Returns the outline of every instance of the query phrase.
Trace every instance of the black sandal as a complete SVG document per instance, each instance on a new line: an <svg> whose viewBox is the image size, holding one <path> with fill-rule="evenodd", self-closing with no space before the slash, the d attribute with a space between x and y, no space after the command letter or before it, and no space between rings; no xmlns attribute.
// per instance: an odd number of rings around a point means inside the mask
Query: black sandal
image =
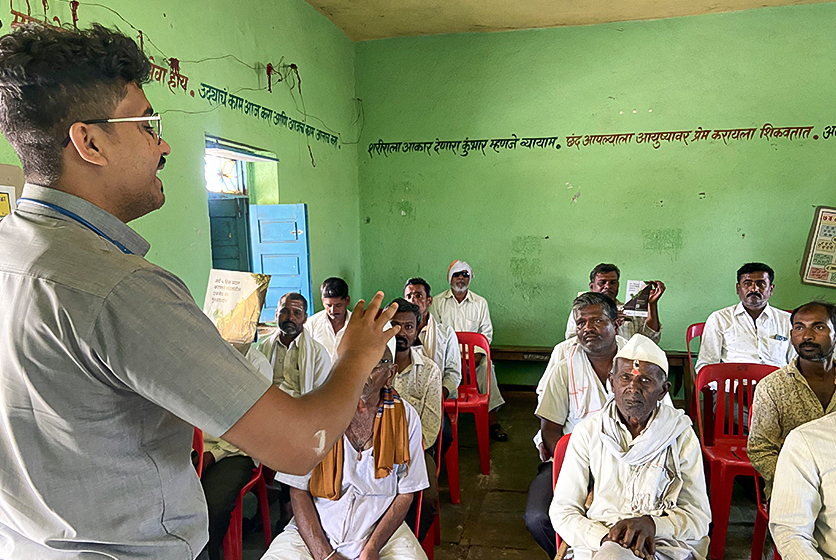
<svg viewBox="0 0 836 560"><path fill-rule="evenodd" d="M495 423L489 427L489 435L492 440L499 442L506 442L508 439L508 434L504 431L499 423Z"/></svg>

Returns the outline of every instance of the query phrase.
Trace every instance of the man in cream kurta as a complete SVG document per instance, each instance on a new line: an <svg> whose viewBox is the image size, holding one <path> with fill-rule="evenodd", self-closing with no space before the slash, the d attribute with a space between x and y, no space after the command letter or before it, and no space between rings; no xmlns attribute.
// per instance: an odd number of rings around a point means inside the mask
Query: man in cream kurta
<svg viewBox="0 0 836 560"><path fill-rule="evenodd" d="M787 436L778 459L770 505L769 528L779 553L789 560L831 560L836 558L836 412L796 428Z"/></svg>
<svg viewBox="0 0 836 560"><path fill-rule="evenodd" d="M708 551L710 508L706 492L700 444L686 415L661 401L671 385L667 380L665 354L646 337L636 335L618 352L616 371L612 378L614 397L598 412L578 424L573 431L555 489L549 515L556 530L576 552L576 557L584 554L597 560L631 560L653 557L664 560L704 559ZM584 507L592 480L594 485L592 502L588 510Z"/></svg>
<svg viewBox="0 0 836 560"><path fill-rule="evenodd" d="M487 301L482 297L468 290L473 274L472 268L465 262L456 260L448 267L448 278L451 288L433 297L433 304L430 311L439 322L452 328L457 332L475 332L484 335L490 345L493 337L493 329ZM489 408L490 412L489 419L491 438L497 441L507 441L507 436L496 419L496 410L505 402L498 388L493 364L484 359L479 362L476 369L477 383L479 391L484 393L490 385ZM475 352L480 356L485 355L478 347Z"/></svg>
<svg viewBox="0 0 836 560"><path fill-rule="evenodd" d="M291 292L281 297L277 313L277 321L279 328L269 337L258 343L257 349L268 358L273 368L273 384L286 393L296 397L306 394L325 382L330 375L331 361L325 348L306 333L303 326L307 318L307 302L301 294Z"/></svg>
<svg viewBox="0 0 836 560"><path fill-rule="evenodd" d="M310 317L305 323L304 328L314 339L325 347L333 364L336 360L338 347L351 316L351 311L349 310L350 300L347 283L340 278L330 277L323 282L321 288L321 299L324 309Z"/></svg>

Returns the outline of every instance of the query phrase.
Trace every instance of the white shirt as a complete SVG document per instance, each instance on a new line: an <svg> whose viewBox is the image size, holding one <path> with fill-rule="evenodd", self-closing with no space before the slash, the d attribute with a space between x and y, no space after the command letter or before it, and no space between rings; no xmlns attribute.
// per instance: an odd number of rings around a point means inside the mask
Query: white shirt
<svg viewBox="0 0 836 560"><path fill-rule="evenodd" d="M392 384L393 388L399 393L401 397L414 407L418 413L422 427L424 449L428 449L435 443L440 432L442 415L441 389L442 385L441 373L435 362L425 357L423 351L420 347L410 347L411 364L404 370L395 375Z"/></svg>
<svg viewBox="0 0 836 560"><path fill-rule="evenodd" d="M417 492L429 486L422 445L421 426L418 414L408 402L404 402L405 413L409 427L409 443L410 465L396 465L387 478L374 479L375 470L373 448L363 451L358 462L356 451L347 438L343 436L344 453L342 486L340 499L334 501L323 498L313 498L322 528L332 547L347 558L357 558L366 542L381 518L391 505L397 495ZM277 472L276 479L298 489L309 490L310 474L301 477ZM290 521L288 527L297 528L295 518Z"/></svg>
<svg viewBox="0 0 836 560"><path fill-rule="evenodd" d="M831 413L823 417L798 427L790 432L779 455L770 505L769 528L779 552L785 558L795 560L836 558L836 413Z"/></svg>
<svg viewBox="0 0 836 560"><path fill-rule="evenodd" d="M692 429L686 429L674 442L679 455L682 487L676 499L676 505L661 516L648 512L631 512L632 489L625 484L631 477L631 465L616 459L605 447L600 435L603 411L589 417L574 428L554 492L554 498L548 511L555 530L572 546L598 551L602 539L616 522L620 519L650 514L656 526L656 539L673 540L684 544L704 558L708 551L708 531L711 514L705 483L700 443ZM590 480L594 480L594 499L588 511L584 508ZM633 440L628 430L619 422L624 440L630 444Z"/></svg>
<svg viewBox="0 0 836 560"><path fill-rule="evenodd" d="M576 425L587 416L598 411L604 403L612 397L612 391L608 380L603 384L594 369L586 353L578 343L576 336L555 346L545 371L537 387L538 405L535 413L538 417L563 426L563 434L571 433ZM584 394L585 390L592 393L590 401L598 403L592 410L587 410L584 404L589 402ZM585 387L573 387L572 379L583 378L585 382ZM621 337L616 335L616 343L619 350L628 342ZM575 366L579 361L582 365L579 371ZM535 444L539 442L535 436ZM615 359L611 371L615 366Z"/></svg>
<svg viewBox="0 0 836 560"><path fill-rule="evenodd" d="M312 336L312 338L324 346L330 357L332 363L336 362L337 352L337 348L344 334L352 313L347 311L345 323L341 329L335 333L325 310L323 310L308 318L304 326L305 330Z"/></svg>
<svg viewBox="0 0 836 560"><path fill-rule="evenodd" d="M482 297L469 290L460 304L456 299L451 289L434 296L430 311L439 322L452 328L456 332L475 332L485 335L490 345L493 335L493 329L487 301ZM480 352L481 348L477 348L476 353Z"/></svg>
<svg viewBox="0 0 836 560"><path fill-rule="evenodd" d="M205 432L203 434L204 452L209 452L213 455L215 462L219 461L224 458L246 454L230 443L222 439L210 435ZM272 380L273 374L273 369L268 359L251 344L245 356L247 360L255 366L259 372L268 380Z"/></svg>
<svg viewBox="0 0 836 560"><path fill-rule="evenodd" d="M659 331L655 331L648 326L644 317L630 317L628 316L617 330L617 334L628 341L635 333L643 334L658 344L661 337L661 325ZM565 336L566 341L576 336L576 323L574 317L573 311L570 310ZM617 307L622 308L624 304L616 299Z"/></svg>
<svg viewBox="0 0 836 560"><path fill-rule="evenodd" d="M442 372L442 386L448 389L449 398L457 398L457 389L462 380L462 366L461 353L455 331L452 327L443 324L430 314L428 325L424 326L419 334L419 338L429 358L433 360ZM429 350L427 346L428 328L435 328L434 347L433 356L429 356Z"/></svg>
<svg viewBox="0 0 836 560"><path fill-rule="evenodd" d="M322 345L314 340L310 336L304 329L291 343L288 348L280 341L280 332L277 328L275 333L266 339L257 343L257 349L266 356L273 366L273 384L283 391L295 397L303 395L322 385L330 375L331 363L328 353Z"/></svg>
<svg viewBox="0 0 836 560"><path fill-rule="evenodd" d="M713 312L706 321L700 343L700 351L696 366L697 373L705 365L725 362L767 364L779 367L786 366L796 353L789 339L791 329L790 318L791 314L767 305L755 322L742 306L742 302L732 306Z"/></svg>

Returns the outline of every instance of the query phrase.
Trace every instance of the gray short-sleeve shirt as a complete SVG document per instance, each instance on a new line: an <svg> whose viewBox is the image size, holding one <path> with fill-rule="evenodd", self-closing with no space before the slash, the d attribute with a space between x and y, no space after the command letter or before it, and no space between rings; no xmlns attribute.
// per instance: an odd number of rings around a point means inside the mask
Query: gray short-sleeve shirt
<svg viewBox="0 0 836 560"><path fill-rule="evenodd" d="M112 215L80 199L52 189L27 184L22 198L17 211L0 222L0 384L0 558L80 559L117 557L121 560L195 558L208 540L206 508L200 484L189 459L193 424L211 434L222 435L268 390L270 383L220 337L179 278L143 259L149 244ZM101 231L108 239L49 205L67 210ZM123 253L112 240L126 248L130 254Z"/></svg>

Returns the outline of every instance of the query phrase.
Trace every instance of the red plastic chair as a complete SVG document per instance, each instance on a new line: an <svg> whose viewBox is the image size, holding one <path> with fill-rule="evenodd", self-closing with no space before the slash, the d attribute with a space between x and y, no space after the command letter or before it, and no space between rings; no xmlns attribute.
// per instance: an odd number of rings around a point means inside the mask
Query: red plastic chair
<svg viewBox="0 0 836 560"><path fill-rule="evenodd" d="M566 449L567 449L571 434L564 434L556 445L553 457L553 490L556 485L557 479L565 457ZM556 548L560 549L561 540L560 536L556 532Z"/></svg>
<svg viewBox="0 0 836 560"><path fill-rule="evenodd" d="M453 438L453 442L450 451L456 450L453 457L447 452L448 479L451 471L451 459L455 459L456 483L458 483L458 432L457 428L458 414L463 413L473 413L475 418L482 475L490 475L490 460L488 427L488 407L490 391L490 383L487 384L487 392L483 394L478 391L476 375L475 351L476 347L482 348L486 354L483 358L490 368L491 360L490 347L487 338L482 334L470 332L455 332L462 349L463 380L458 389L458 398L454 400L450 399L445 403L445 408L450 415ZM451 496L453 493L453 484L451 480ZM456 484L456 494L458 494L458 484ZM455 498L452 503L459 503Z"/></svg>
<svg viewBox="0 0 836 560"><path fill-rule="evenodd" d="M440 544L440 504L437 503L437 513L427 534L421 544L422 547L429 560L433 560L434 556L434 546ZM440 474L442 442L443 425L440 431L437 440L437 455L438 459L436 467L437 467L436 480ZM419 501L416 514L415 532L416 538L419 534L420 523L423 495L423 489L418 496Z"/></svg>
<svg viewBox="0 0 836 560"><path fill-rule="evenodd" d="M242 488L236 501L236 505L231 515L230 525L227 531L223 544L225 560L242 560L243 534L243 513L242 508L243 498L251 489L255 492L257 497L262 521L266 547L268 548L272 540L271 525L269 514L269 506L266 488L266 484L262 475L262 466L258 465L253 471L253 475L250 481ZM198 454L197 476L202 476L204 447L202 431L195 427L193 437L193 448Z"/></svg>
<svg viewBox="0 0 836 560"><path fill-rule="evenodd" d="M757 511L754 529L753 541L751 551L751 560L762 560L763 550L765 545L766 533L768 526L768 507L762 500L759 486L760 476L755 477L757 500ZM778 552L776 547L774 547L774 560L782 560Z"/></svg>
<svg viewBox="0 0 836 560"><path fill-rule="evenodd" d="M268 499L267 495L266 484L262 475L262 466L258 465L253 471L253 475L250 481L242 488L236 501L236 506L232 513L229 527L223 543L224 555L224 560L242 560L243 556L242 546L243 530L242 526L243 518L243 498L251 489L256 493L261 517L266 548L269 548L272 538Z"/></svg>
<svg viewBox="0 0 836 560"><path fill-rule="evenodd" d="M694 359L690 347L690 343L694 338L701 337L703 333L705 322L688 325L686 332L686 348L689 362L690 380L685 383L685 395L688 406L688 412L692 422L696 423L696 414L697 398L694 389L696 378L696 373L694 363Z"/></svg>
<svg viewBox="0 0 836 560"><path fill-rule="evenodd" d="M736 363L722 363L703 366L697 376L695 392L698 396L711 381L717 384L717 395L714 419L713 444L708 444L705 437L701 407L696 407L701 438L702 452L709 469L711 492L710 499L713 522L710 550L712 560L719 560L723 558L728 525L733 480L737 475L755 476L756 472L746 454L747 434L748 425L744 422L744 407L751 409L755 387L758 381L778 368L772 365ZM735 396L737 401L736 415L734 409ZM726 385L728 381L729 385L728 395ZM727 414L727 404L731 411Z"/></svg>

